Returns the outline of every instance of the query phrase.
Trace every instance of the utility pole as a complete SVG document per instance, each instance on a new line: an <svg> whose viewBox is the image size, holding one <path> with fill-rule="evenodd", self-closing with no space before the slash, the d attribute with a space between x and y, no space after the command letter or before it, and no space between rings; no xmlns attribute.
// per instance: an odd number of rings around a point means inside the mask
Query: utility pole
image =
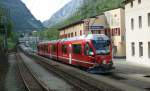
<svg viewBox="0 0 150 91"><path fill-rule="evenodd" d="M8 32L7 34L8 31L7 26L8 22L8 18L10 15L9 16L10 12L9 14L9 9L4 8L0 7L0 11L2 12L0 16L0 22L1 26L0 30L2 34L3 38L3 45L5 53L7 53L8 48L7 41L7 36Z"/></svg>
<svg viewBox="0 0 150 91"><path fill-rule="evenodd" d="M7 25L6 27L7 23L6 16L2 16L1 19L1 23L3 27L2 31L3 35L2 33L3 37L3 41L5 41L3 43L4 49L8 50L6 49L8 49L7 44Z"/></svg>

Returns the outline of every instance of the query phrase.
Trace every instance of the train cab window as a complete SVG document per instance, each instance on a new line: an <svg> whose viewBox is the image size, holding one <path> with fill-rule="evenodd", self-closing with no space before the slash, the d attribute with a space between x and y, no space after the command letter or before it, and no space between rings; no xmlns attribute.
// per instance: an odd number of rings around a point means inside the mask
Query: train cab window
<svg viewBox="0 0 150 91"><path fill-rule="evenodd" d="M74 55L75 54L82 54L82 48L81 44L73 44L72 47Z"/></svg>
<svg viewBox="0 0 150 91"><path fill-rule="evenodd" d="M84 47L84 54L87 55L93 55L94 54L92 48L91 49L89 43L86 43Z"/></svg>
<svg viewBox="0 0 150 91"><path fill-rule="evenodd" d="M67 54L67 45L62 45L62 49L61 47L62 53Z"/></svg>
<svg viewBox="0 0 150 91"><path fill-rule="evenodd" d="M48 53L49 52L48 45L46 45L46 52Z"/></svg>
<svg viewBox="0 0 150 91"><path fill-rule="evenodd" d="M110 52L110 43L111 45L110 40L104 40L98 39L100 40L92 40L92 43L96 51L96 54L99 55L108 55Z"/></svg>

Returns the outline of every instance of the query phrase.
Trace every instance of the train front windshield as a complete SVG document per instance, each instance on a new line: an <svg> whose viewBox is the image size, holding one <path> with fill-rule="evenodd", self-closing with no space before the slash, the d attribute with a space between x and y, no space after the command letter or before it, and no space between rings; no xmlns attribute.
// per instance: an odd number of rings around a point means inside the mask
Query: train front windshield
<svg viewBox="0 0 150 91"><path fill-rule="evenodd" d="M97 56L98 55L108 55L110 52L110 40L92 40L92 42L95 48Z"/></svg>

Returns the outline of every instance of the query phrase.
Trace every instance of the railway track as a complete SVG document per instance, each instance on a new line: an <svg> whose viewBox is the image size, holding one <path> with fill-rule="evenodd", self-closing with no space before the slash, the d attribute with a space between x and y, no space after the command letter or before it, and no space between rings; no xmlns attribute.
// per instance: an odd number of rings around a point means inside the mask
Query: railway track
<svg viewBox="0 0 150 91"><path fill-rule="evenodd" d="M59 67L56 62L56 64L52 62L47 62L50 61L50 60L46 58L40 57L36 55L28 53L25 53L26 55L35 60L39 64L49 71L54 73L55 74L56 74L67 81L71 84L73 85L80 90L85 91L100 91L98 90L105 91L121 91L119 90L128 91L149 91L150 89L150 84L149 86L150 81L149 77L150 77L149 75L137 76L138 74L130 72L130 74L125 72L116 71L111 74L103 75L97 75L87 74L91 77L98 80L94 83L97 84L97 85L97 87L88 83L88 82L81 79L79 77L83 78L82 75L80 77L80 73L78 77L71 75L72 74L76 75L74 74L77 72L73 72L69 71L70 70L71 70L69 66L68 70L69 69L68 72L65 70L65 71L62 69L60 69L64 67ZM111 86L104 84L107 86L106 88L102 86L101 86L101 90L98 86L98 85L103 85L105 81L106 78L108 82L112 84ZM112 85L114 88L110 89ZM99 84L96 83L100 80ZM116 86L118 89L115 90ZM88 80L86 77L85 78ZM84 74L83 72L82 74ZM89 79L91 79L90 77ZM100 84L101 83L103 84ZM108 87L108 90L107 88Z"/></svg>
<svg viewBox="0 0 150 91"><path fill-rule="evenodd" d="M93 86L86 82L70 74L69 74L66 72L57 68L56 66L59 66L54 64L54 65L49 64L48 62L44 61L40 60L42 61L36 61L38 60L34 61L46 69L51 73L53 73L53 74L58 76L59 77L63 79L73 86L75 87L73 88L77 89L74 91L103 91L95 86Z"/></svg>
<svg viewBox="0 0 150 91"><path fill-rule="evenodd" d="M76 72L78 70L73 69L73 70L66 66L65 67L64 69L63 64L61 66L60 63L54 61L50 61L50 60L46 58L40 57L36 55L28 53L24 53L29 57L32 58L35 62L42 66L50 72L52 72L58 76L62 78L71 84L79 90L76 91L147 91L147 90L149 91L149 86L148 84L146 85L147 82L140 81L140 79L132 79L121 74L116 72L111 74L103 75L86 74L85 72L84 72L80 74L80 70L79 72ZM108 84L106 84L107 82L110 83L110 85ZM72 71L74 70L75 72L71 72L71 69ZM88 76L89 78L89 79L87 78ZM105 82L106 82L106 83L102 83ZM83 74L85 73L85 75ZM95 85L96 84L98 85Z"/></svg>
<svg viewBox="0 0 150 91"><path fill-rule="evenodd" d="M32 59L38 64L42 66L44 66L42 67L46 69L51 73L53 73L61 78L62 78L75 87L77 89L74 91L123 91L119 88L113 87L114 86L105 83L101 81L99 81L96 79L92 79L92 77L91 76L87 76L83 73L84 74L80 74L80 72L78 73L77 71L77 74L75 70L75 72L70 72L71 69L70 68L71 67L69 66L65 66L65 68L63 67L65 69L62 69L63 64L59 67L60 64L62 64L54 61L49 62L50 60L46 58L38 56L34 54L26 52L27 51L22 50L22 51L24 54ZM69 68L67 68L68 69L69 69L68 71L66 70L66 67L69 67ZM56 64L58 63L59 65Z"/></svg>
<svg viewBox="0 0 150 91"><path fill-rule="evenodd" d="M23 61L19 54L16 54L16 57L18 65L19 72L23 81L24 85L25 85L25 89L28 91L50 91L46 85L41 81L38 79L35 73L32 73L32 72Z"/></svg>
<svg viewBox="0 0 150 91"><path fill-rule="evenodd" d="M37 63L41 65L47 69L51 71L54 71L55 74L59 74L57 75L60 76L68 81L68 77L69 78L69 82L72 82L70 83L76 86L79 86L80 89L80 86L82 90L87 91L101 91L99 90L104 91L115 91L112 87L112 90L108 89L108 90L99 89L98 87L93 86L88 83L83 81L83 80L76 77L72 77L72 75L67 73L66 71L59 71L61 70L57 68L59 68L59 65L55 64L51 64L47 61L38 60L38 61L36 60ZM129 90L126 91L131 91L131 89L135 89L132 91L149 91L149 85L146 83L148 82L142 81L139 79L135 79L134 77L134 79L128 76L123 75L120 73L113 72L115 73L106 74L102 75L102 73L100 76L104 76L108 78L112 79L118 82L120 82L124 84L125 82L125 84L129 84L130 86L129 85ZM116 91L120 91L119 89L117 90L116 88ZM98 74L97 77L99 77L99 76Z"/></svg>

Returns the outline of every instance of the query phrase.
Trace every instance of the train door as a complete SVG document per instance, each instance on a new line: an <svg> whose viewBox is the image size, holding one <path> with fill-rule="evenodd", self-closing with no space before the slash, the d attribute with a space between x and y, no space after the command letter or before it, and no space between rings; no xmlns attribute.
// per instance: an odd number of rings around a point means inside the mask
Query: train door
<svg viewBox="0 0 150 91"><path fill-rule="evenodd" d="M72 61L76 63L75 64L80 66L84 65L83 57L82 53L83 55L82 46L82 42L79 42L72 44Z"/></svg>
<svg viewBox="0 0 150 91"><path fill-rule="evenodd" d="M72 47L70 43L69 45L69 51L70 49L69 54L69 64L72 64L72 53L71 48L72 50L71 46Z"/></svg>
<svg viewBox="0 0 150 91"><path fill-rule="evenodd" d="M86 42L84 45L84 52L83 59L85 63L85 65L83 66L89 67L93 65L94 63L94 52L91 46L90 46L89 42Z"/></svg>

